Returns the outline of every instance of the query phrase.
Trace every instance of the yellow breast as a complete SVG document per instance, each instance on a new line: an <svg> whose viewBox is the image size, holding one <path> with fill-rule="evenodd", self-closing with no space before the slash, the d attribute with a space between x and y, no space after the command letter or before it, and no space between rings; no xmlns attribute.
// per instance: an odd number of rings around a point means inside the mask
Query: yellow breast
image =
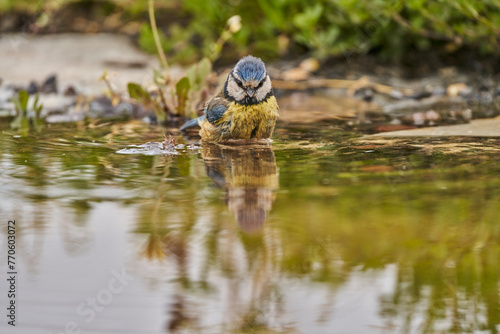
<svg viewBox="0 0 500 334"><path fill-rule="evenodd" d="M233 102L230 104L227 110L218 122L214 125L206 121L201 126L200 134L203 140L216 142L227 139L266 139L271 137L278 115L279 108L275 97L271 96L262 103L254 105L244 105Z"/></svg>
<svg viewBox="0 0 500 334"><path fill-rule="evenodd" d="M229 133L222 134L223 139L249 139L253 138L260 139L270 138L274 129L279 109L275 96L271 96L265 101L259 104L247 106L232 102L223 118L222 123L229 125Z"/></svg>

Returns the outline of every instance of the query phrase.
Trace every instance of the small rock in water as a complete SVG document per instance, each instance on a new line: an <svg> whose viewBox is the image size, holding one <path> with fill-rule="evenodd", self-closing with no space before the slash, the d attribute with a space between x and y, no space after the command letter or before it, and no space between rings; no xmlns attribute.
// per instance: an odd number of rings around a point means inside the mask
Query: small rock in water
<svg viewBox="0 0 500 334"><path fill-rule="evenodd" d="M112 102L109 98L102 96L103 97L98 97L91 101L89 105L89 115L94 118L116 118L127 117L137 119L141 119L147 116L147 112L145 111L143 106L139 104L133 104L129 102L121 102L114 106Z"/></svg>
<svg viewBox="0 0 500 334"><path fill-rule="evenodd" d="M75 99L72 97L67 97L57 94L41 94L39 97L39 101L42 106L43 104L42 116L50 115L55 114L64 114L68 112L69 108L75 104ZM32 95L31 100L32 101L35 99ZM29 102L30 104L34 102Z"/></svg>
<svg viewBox="0 0 500 334"><path fill-rule="evenodd" d="M49 123L65 123L81 121L85 118L85 113L82 109L75 106L70 106L64 109L67 111L59 114L49 114L46 118L46 122Z"/></svg>
<svg viewBox="0 0 500 334"><path fill-rule="evenodd" d="M53 93L57 93L57 79L56 75L50 75L43 84L41 88L41 92L44 93L48 94Z"/></svg>
<svg viewBox="0 0 500 334"><path fill-rule="evenodd" d="M35 94L39 92L39 88L37 83L35 81L31 81L27 89L28 94L31 95Z"/></svg>
<svg viewBox="0 0 500 334"><path fill-rule="evenodd" d="M446 95L446 88L443 86L435 86L432 91L432 95L437 96L441 96Z"/></svg>
<svg viewBox="0 0 500 334"><path fill-rule="evenodd" d="M452 84L447 87L447 94L450 96L466 96L470 94L471 90L470 86L469 88L465 83L455 83L457 84Z"/></svg>
<svg viewBox="0 0 500 334"><path fill-rule="evenodd" d="M67 87L64 92L64 96L73 96L77 95L76 89L75 89L73 85L72 87L71 85Z"/></svg>
<svg viewBox="0 0 500 334"><path fill-rule="evenodd" d="M390 97L395 99L400 100L404 98L404 94L401 92L397 90L392 90L389 95Z"/></svg>
<svg viewBox="0 0 500 334"><path fill-rule="evenodd" d="M494 96L497 97L495 96L500 96L500 87L496 87L494 91Z"/></svg>
<svg viewBox="0 0 500 334"><path fill-rule="evenodd" d="M432 92L424 90L425 91L421 91L417 92L410 97L414 99L416 100L420 100L424 98L430 97L432 94Z"/></svg>
<svg viewBox="0 0 500 334"><path fill-rule="evenodd" d="M371 102L372 101L374 96L374 92L373 88L369 87L364 87L355 91L354 95L359 97L363 99L363 101L367 102Z"/></svg>
<svg viewBox="0 0 500 334"><path fill-rule="evenodd" d="M471 109L467 109L462 112L464 118L468 121L472 120L472 115L473 117L472 111Z"/></svg>
<svg viewBox="0 0 500 334"><path fill-rule="evenodd" d="M96 117L99 117L105 114L110 113L112 112L113 108L112 101L108 98L103 96L95 98L93 101L90 102L89 107L89 112Z"/></svg>
<svg viewBox="0 0 500 334"><path fill-rule="evenodd" d="M412 115L413 123L418 126L421 126L425 124L425 116L423 112L417 112Z"/></svg>
<svg viewBox="0 0 500 334"><path fill-rule="evenodd" d="M436 125L436 122L440 120L441 117L440 116L437 112L433 110L430 110L425 113L425 118L428 122L428 125L432 126Z"/></svg>

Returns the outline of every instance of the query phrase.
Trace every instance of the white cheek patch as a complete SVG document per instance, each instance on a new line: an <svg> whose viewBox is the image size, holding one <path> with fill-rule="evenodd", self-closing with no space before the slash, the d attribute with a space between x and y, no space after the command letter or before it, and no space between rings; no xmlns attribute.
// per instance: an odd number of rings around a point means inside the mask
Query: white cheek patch
<svg viewBox="0 0 500 334"><path fill-rule="evenodd" d="M242 100L245 96L245 92L238 86L232 77L229 77L228 81L227 90L228 94L232 97L237 101L238 101Z"/></svg>
<svg viewBox="0 0 500 334"><path fill-rule="evenodd" d="M267 75L263 84L257 91L255 96L256 96L257 101L263 101L268 93L271 91L272 87L271 81L268 75Z"/></svg>

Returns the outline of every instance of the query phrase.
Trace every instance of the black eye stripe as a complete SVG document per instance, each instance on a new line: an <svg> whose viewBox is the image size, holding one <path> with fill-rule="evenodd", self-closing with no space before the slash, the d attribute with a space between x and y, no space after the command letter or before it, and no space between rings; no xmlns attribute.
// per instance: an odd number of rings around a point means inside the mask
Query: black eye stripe
<svg viewBox="0 0 500 334"><path fill-rule="evenodd" d="M266 78L264 78L259 84L257 87L257 88L261 88L266 80Z"/></svg>
<svg viewBox="0 0 500 334"><path fill-rule="evenodd" d="M231 72L230 74L233 79L240 88L245 89L248 87L244 87L242 81L241 81L235 77L235 75ZM257 87L253 88L256 89L261 88L265 82L267 78L266 76L265 78L260 81Z"/></svg>
<svg viewBox="0 0 500 334"><path fill-rule="evenodd" d="M231 75L233 79L240 88L244 89L243 85L241 81L235 77L233 73L231 73Z"/></svg>

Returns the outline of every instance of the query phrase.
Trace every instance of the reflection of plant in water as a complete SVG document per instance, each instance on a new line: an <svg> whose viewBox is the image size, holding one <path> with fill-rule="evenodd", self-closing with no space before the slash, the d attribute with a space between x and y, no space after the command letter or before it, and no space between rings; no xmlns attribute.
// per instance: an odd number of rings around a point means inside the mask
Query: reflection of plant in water
<svg viewBox="0 0 500 334"><path fill-rule="evenodd" d="M275 205L275 214L283 218L282 238L294 241L283 246L285 270L312 274L317 280L333 282L336 275L341 277L349 274L353 267L380 268L391 263L397 263L399 272L393 294L384 296L382 316L402 324L403 332L412 332L416 327L430 333L442 327L455 332L489 329L494 332L500 321L499 303L500 255L500 229L498 225L500 194L497 190L500 183L491 164L477 165L477 150L466 151L467 144L458 143L453 149L461 148L463 153L448 155L440 151L433 154L410 150L407 154L395 153L396 146L384 152L384 148L371 147L375 154L365 155L352 149L337 151L336 158L306 167L318 174L314 178L322 180L323 186L311 193L311 186L300 186L293 192L282 194ZM374 173L359 172L367 165L389 165L401 169L392 172ZM284 175L295 168L285 164L279 167ZM329 248L316 248L328 239ZM290 179L282 183L283 188L296 180ZM291 225L293 221L303 221L308 223ZM331 174L330 170L338 170L337 174ZM297 203L290 209L289 202ZM468 161L475 162L473 168ZM489 180L485 183L483 177Z"/></svg>
<svg viewBox="0 0 500 334"><path fill-rule="evenodd" d="M170 232L165 218L168 216L170 210L166 210L166 202L169 202L164 198L168 193L168 185L166 185L166 179L170 173L171 163L170 159L166 158L164 160L163 172L155 192L156 196L155 201L146 205L146 216L140 220L144 222L142 223L140 228L136 232L149 234L145 245L143 253L145 257L152 260L156 259L160 260L164 258L165 254L163 240ZM159 163L158 159L155 163Z"/></svg>
<svg viewBox="0 0 500 334"><path fill-rule="evenodd" d="M72 256L84 254L91 247L94 236L93 232L88 225L88 216L92 207L86 200L74 200L70 205L72 212L68 215L73 218L62 220L62 224L59 226L59 230L62 236L62 243L66 252Z"/></svg>
<svg viewBox="0 0 500 334"><path fill-rule="evenodd" d="M444 327L453 332L471 332L475 330L488 330L495 333L500 320L499 284L500 274L499 266L500 254L500 231L497 220L498 210L493 207L485 208L475 207L475 214L467 212L464 208L477 206L479 202L450 204L459 214L450 214L450 219L431 220L432 228L414 232L419 239L428 243L407 240L408 246L401 258L395 291L392 295L383 296L383 316L403 319L403 327L409 331L411 327L424 328L423 332L433 332L436 327ZM479 193L479 197L485 197ZM415 315L421 315L420 319ZM496 200L500 199L497 194Z"/></svg>
<svg viewBox="0 0 500 334"><path fill-rule="evenodd" d="M314 294L313 285L326 287L331 291L340 291L348 279L364 269L379 270L394 263L398 274L391 292L379 297L381 318L396 324L397 332L435 332L441 329L457 332L484 330L494 332L499 323L500 241L499 209L498 140L466 142L454 138L452 153L436 148L440 141L424 142L419 147L393 141L386 147L371 145L341 147L333 145L320 149L288 148L284 145L271 156L234 150L224 149L224 156L202 162L198 155L183 154L170 158L117 155L99 140L112 139L111 148L123 139L116 133L108 139L109 128L83 133L70 129L63 132L55 126L42 138L34 136L17 138L2 133L0 149L0 159L10 180L14 180L19 191L14 194L24 200L37 203L33 228L42 228L47 223L43 213L62 195L82 224L97 202L110 200L138 208L134 240L144 238L142 254L162 266L169 277L153 276L158 280L175 284L175 295L169 300L167 326L169 331L203 331L215 303L221 304L220 323L236 332L270 332L272 328L287 327L283 317L290 314L289 305L295 291L287 285L289 278L295 278L301 291ZM272 210L259 233L247 234L238 226L232 209L260 195L262 201L254 201L256 207L267 208L272 204ZM237 190L233 198L230 190L242 184L268 184L268 189L277 189L277 167L280 171L280 193L274 200L269 191L255 192L248 198L242 198ZM108 198L99 197L102 186L120 190L120 196ZM308 305L320 314L325 305ZM339 314L324 315L325 323ZM374 171L366 166L385 166ZM219 184L224 190L215 190L213 183ZM148 130L147 136L161 136ZM73 236L64 234L62 238L71 240ZM251 172L260 170L260 176Z"/></svg>

